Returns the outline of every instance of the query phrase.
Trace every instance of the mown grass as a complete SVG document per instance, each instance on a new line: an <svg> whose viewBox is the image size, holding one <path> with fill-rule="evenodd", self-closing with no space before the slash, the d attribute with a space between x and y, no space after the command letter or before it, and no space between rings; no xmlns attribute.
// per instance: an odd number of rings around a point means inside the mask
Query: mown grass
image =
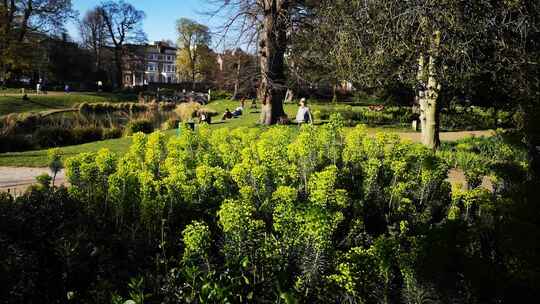
<svg viewBox="0 0 540 304"><path fill-rule="evenodd" d="M260 105L255 109L250 109L250 102L246 102L246 110L242 116L228 120L221 121L221 116L227 108L232 111L239 106L239 102L227 100L219 100L211 103L207 106L219 113L218 117L214 117L210 128L228 128L232 129L240 127L265 127L258 124L260 116ZM107 140L79 145L63 147L61 147L64 157L64 159L77 154L87 152L95 152L103 148L107 148L115 153L122 154L126 152L131 143L131 137ZM47 165L47 150L6 153L0 154L0 166L37 167L43 167ZM297 104L285 104L285 110L287 114L291 119L295 117L297 109ZM369 128L370 133L374 133L378 131L407 131L407 128L399 128L395 127L390 128ZM314 111L331 105L316 104L311 106ZM164 133L170 137L177 134L177 130L169 130ZM291 124L290 128L299 128Z"/></svg>
<svg viewBox="0 0 540 304"><path fill-rule="evenodd" d="M136 97L132 95L124 95L109 93L75 93L49 92L45 95L28 94L29 100L23 100L22 94L10 94L0 93L0 116L13 113L34 112L38 112L52 110L57 110L71 108L78 104L86 102L88 103L107 102L135 101Z"/></svg>
<svg viewBox="0 0 540 304"><path fill-rule="evenodd" d="M107 140L72 146L61 147L64 159L74 156L80 153L97 151L103 148L106 148L116 153L120 154L126 151L131 143L131 137L126 137L124 138ZM0 154L0 166L31 167L47 167L47 149L41 150L21 152L7 153Z"/></svg>

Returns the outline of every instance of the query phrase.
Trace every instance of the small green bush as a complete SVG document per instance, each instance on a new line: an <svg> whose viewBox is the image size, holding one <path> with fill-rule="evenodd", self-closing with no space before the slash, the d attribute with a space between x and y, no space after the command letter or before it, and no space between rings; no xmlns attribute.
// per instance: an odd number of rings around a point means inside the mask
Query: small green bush
<svg viewBox="0 0 540 304"><path fill-rule="evenodd" d="M178 118L170 118L162 124L161 127L162 130L169 130L178 128L180 121Z"/></svg>
<svg viewBox="0 0 540 304"><path fill-rule="evenodd" d="M176 103L155 103L157 104L149 103L83 103L79 105L79 109L80 113L85 114L99 114L115 112L124 112L137 113L144 112L152 110L172 111L176 107Z"/></svg>
<svg viewBox="0 0 540 304"><path fill-rule="evenodd" d="M175 90L166 88L160 88L159 90L159 94L162 95L166 95L168 96L175 95Z"/></svg>
<svg viewBox="0 0 540 304"><path fill-rule="evenodd" d="M178 116L183 122L187 122L194 118L203 113L211 117L217 116L219 113L210 108L201 105L201 104L194 102L188 102L180 104L176 107L175 111Z"/></svg>
<svg viewBox="0 0 540 304"><path fill-rule="evenodd" d="M128 136L132 135L136 133L141 132L146 134L151 133L153 132L154 128L152 121L151 121L147 119L136 119L138 120L133 120L128 123L125 128L125 135Z"/></svg>
<svg viewBox="0 0 540 304"><path fill-rule="evenodd" d="M96 127L78 127L71 129L72 128L56 127L50 128L41 128L36 131L32 137L35 144L41 148L58 147L62 146L79 144L102 140L103 138L103 132L102 128Z"/></svg>
<svg viewBox="0 0 540 304"><path fill-rule="evenodd" d="M78 144L85 143L102 140L103 138L103 132L102 128L94 127L77 127L73 129L72 129L74 144Z"/></svg>
<svg viewBox="0 0 540 304"><path fill-rule="evenodd" d="M159 103L159 109L162 111L173 111L176 107L176 103L170 102L161 102L163 103Z"/></svg>
<svg viewBox="0 0 540 304"><path fill-rule="evenodd" d="M44 119L42 115L38 113L24 113L16 114L15 113L1 117L0 122L0 133L7 135L19 135L25 133L31 133L33 132L44 123Z"/></svg>
<svg viewBox="0 0 540 304"><path fill-rule="evenodd" d="M42 148L53 147L57 147L76 143L75 139L74 134L71 129L60 127L52 127L48 128L41 128L36 131L33 136L33 140L38 146Z"/></svg>
<svg viewBox="0 0 540 304"><path fill-rule="evenodd" d="M0 135L0 153L9 152L16 152L30 150L36 147L30 136L20 135Z"/></svg>
<svg viewBox="0 0 540 304"><path fill-rule="evenodd" d="M103 132L103 139L113 139L122 137L123 131L121 128L111 128L107 129L104 129Z"/></svg>
<svg viewBox="0 0 540 304"><path fill-rule="evenodd" d="M353 97L353 101L356 103L365 103L369 102L369 100L370 96L364 91L359 91L355 93Z"/></svg>
<svg viewBox="0 0 540 304"><path fill-rule="evenodd" d="M483 130L500 128L511 128L516 127L515 119L509 111L496 111L492 108L470 107L467 108L459 107L451 110L446 109L442 111L440 118L441 118L441 129L450 131L455 130Z"/></svg>
<svg viewBox="0 0 540 304"><path fill-rule="evenodd" d="M36 181L40 187L45 188L49 188L53 179L49 174L45 173L42 174L36 177Z"/></svg>
<svg viewBox="0 0 540 304"><path fill-rule="evenodd" d="M353 108L351 105L344 108L325 108L315 111L314 114L317 119L328 120L331 114L336 113L341 115L346 122L350 125L360 124L379 125L401 124L410 123L413 119L414 115L410 107L386 107L381 111L374 111L370 110L366 107L361 107Z"/></svg>
<svg viewBox="0 0 540 304"><path fill-rule="evenodd" d="M212 100L229 99L233 98L232 97L232 93L222 90L216 90L211 93L211 96Z"/></svg>

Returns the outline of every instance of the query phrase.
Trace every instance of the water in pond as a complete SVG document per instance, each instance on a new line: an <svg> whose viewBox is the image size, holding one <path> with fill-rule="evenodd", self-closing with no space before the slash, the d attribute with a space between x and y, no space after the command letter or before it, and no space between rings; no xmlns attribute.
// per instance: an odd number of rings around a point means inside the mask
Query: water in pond
<svg viewBox="0 0 540 304"><path fill-rule="evenodd" d="M153 124L155 129L159 129L162 124L171 118L175 118L176 114L172 111L154 110L156 111L152 111L131 113L119 111L104 113L94 113L66 112L53 114L48 116L46 122L50 127L63 127L67 128L80 127L98 127L107 129L108 128L122 128L128 123L133 120L145 119L151 121Z"/></svg>

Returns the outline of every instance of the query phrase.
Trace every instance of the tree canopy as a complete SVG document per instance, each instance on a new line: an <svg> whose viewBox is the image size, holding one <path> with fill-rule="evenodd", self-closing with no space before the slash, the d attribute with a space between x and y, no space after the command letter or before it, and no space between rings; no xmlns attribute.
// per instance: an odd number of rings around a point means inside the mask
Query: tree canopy
<svg viewBox="0 0 540 304"><path fill-rule="evenodd" d="M178 45L179 48L177 58L177 65L180 76L193 82L200 80L208 80L217 67L216 58L209 46L211 39L209 28L192 20L186 18L182 18L177 21Z"/></svg>
<svg viewBox="0 0 540 304"><path fill-rule="evenodd" d="M142 22L145 17L145 12L138 10L132 5L122 0L117 1L110 1L102 3L98 8L107 29L108 41L114 48L116 71L116 86L123 86L123 74L122 76L123 67L124 45L132 43L141 43L146 42L146 35L142 28Z"/></svg>
<svg viewBox="0 0 540 304"><path fill-rule="evenodd" d="M354 82L361 87L389 87L397 83L416 92L416 100L420 105L422 116L424 143L433 148L438 147L438 115L443 105L447 105L453 98L480 98L507 104L513 99L511 91L519 92L511 75L515 72L528 81L538 79L534 72L523 75L524 71L537 70L537 53L533 47L538 44L538 5L533 1L480 1L466 2L450 0L440 1L423 0L407 1L384 0L380 1L339 1L323 1L323 6L314 17L316 26L305 29L305 43L298 45L297 56L301 58L303 54L321 59L324 68L333 72L335 78Z"/></svg>
<svg viewBox="0 0 540 304"><path fill-rule="evenodd" d="M4 81L12 76L13 72L30 69L31 60L30 51L36 44L39 40L39 35L55 33L62 33L65 21L74 16L71 3L71 0L15 0L9 1L5 0L0 2L0 80Z"/></svg>

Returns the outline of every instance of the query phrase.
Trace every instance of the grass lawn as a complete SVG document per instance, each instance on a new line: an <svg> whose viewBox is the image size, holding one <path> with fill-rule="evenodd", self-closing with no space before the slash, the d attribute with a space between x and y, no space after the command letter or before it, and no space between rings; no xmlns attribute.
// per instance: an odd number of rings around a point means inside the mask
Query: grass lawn
<svg viewBox="0 0 540 304"><path fill-rule="evenodd" d="M250 102L246 103L246 112L240 117L224 121L220 121L222 114L227 108L232 111L240 104L238 102L226 100L219 100L211 103L207 106L220 113L217 117L213 117L213 122L209 127L216 128L258 127L257 123L260 117L260 104L258 109L249 110ZM63 153L65 158L84 152L95 152L103 148L107 148L116 153L121 154L128 150L131 143L131 137L107 140L79 145L64 147L60 147ZM47 150L40 150L36 151L18 152L0 154L0 166L14 166L43 167L47 165ZM285 104L285 110L290 118L294 118L296 113L297 108L297 104ZM393 128L373 128L369 129L370 133L374 133L378 131L397 131L404 132L408 129L392 127ZM170 137L176 134L177 130L169 130L164 133ZM314 111L321 108L325 105L313 105L312 110ZM298 128L292 124L291 128Z"/></svg>
<svg viewBox="0 0 540 304"><path fill-rule="evenodd" d="M76 92L72 93L56 92L49 92L45 95L28 94L30 100L24 101L21 94L0 93L0 116L12 113L37 112L51 110L56 110L70 108L78 104L86 102L90 103L105 102L135 101L136 97L129 95L121 95L110 93L82 93Z"/></svg>

